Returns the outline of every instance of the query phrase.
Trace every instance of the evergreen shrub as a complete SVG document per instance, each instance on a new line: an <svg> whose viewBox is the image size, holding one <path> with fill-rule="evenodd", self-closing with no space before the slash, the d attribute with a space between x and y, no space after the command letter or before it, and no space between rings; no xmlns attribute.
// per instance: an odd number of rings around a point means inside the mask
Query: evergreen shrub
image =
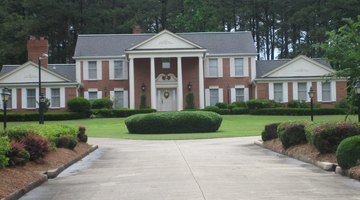
<svg viewBox="0 0 360 200"><path fill-rule="evenodd" d="M307 123L308 122L285 122L278 125L277 132L279 138L282 143L282 144L285 149L290 147L291 146L299 144L306 143L307 142L304 128Z"/></svg>
<svg viewBox="0 0 360 200"><path fill-rule="evenodd" d="M82 97L74 97L74 98L68 101L67 104L69 110L75 112L80 112L85 113L89 111L90 111L90 106L91 108L90 101Z"/></svg>
<svg viewBox="0 0 360 200"><path fill-rule="evenodd" d="M91 108L94 109L102 109L104 108L111 109L113 105L113 103L110 99L110 98L105 97L103 98L97 99L92 102L91 103Z"/></svg>
<svg viewBox="0 0 360 200"><path fill-rule="evenodd" d="M344 169L348 169L352 167L356 166L360 164L360 136L353 136L343 140L339 145L337 149L336 154L337 161L340 167Z"/></svg>
<svg viewBox="0 0 360 200"><path fill-rule="evenodd" d="M25 145L21 142L20 142L13 140L10 142L11 148L7 153L6 155L9 157L9 165L12 166L24 166L29 160L30 156L29 152L25 149Z"/></svg>
<svg viewBox="0 0 360 200"><path fill-rule="evenodd" d="M50 150L50 146L47 139L38 135L36 135L30 134L32 135L27 135L21 142L25 145L25 149L29 152L30 156L30 160L33 161L37 160L44 157Z"/></svg>
<svg viewBox="0 0 360 200"><path fill-rule="evenodd" d="M0 137L0 168L4 167L8 165L9 159L6 155L6 154L11 148L9 141L7 137Z"/></svg>
<svg viewBox="0 0 360 200"><path fill-rule="evenodd" d="M262 132L262 140L265 141L266 141L278 138L277 131L278 125L281 123L274 123L266 125L265 126L265 127L263 131Z"/></svg>

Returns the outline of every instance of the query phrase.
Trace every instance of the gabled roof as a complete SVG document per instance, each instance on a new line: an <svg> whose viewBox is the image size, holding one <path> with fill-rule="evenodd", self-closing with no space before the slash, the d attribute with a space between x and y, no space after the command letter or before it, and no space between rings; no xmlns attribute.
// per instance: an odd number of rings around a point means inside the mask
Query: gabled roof
<svg viewBox="0 0 360 200"><path fill-rule="evenodd" d="M92 34L88 35L79 35L75 49L74 58L115 57L124 56L127 49L130 49L156 35L157 34ZM176 33L176 35L186 40L203 48L207 49L207 53L212 54L251 54L256 55L257 53L254 44L251 32L197 32L195 33Z"/></svg>
<svg viewBox="0 0 360 200"><path fill-rule="evenodd" d="M309 58L305 56L301 55L293 59L289 59L271 60L257 60L256 63L256 68L257 78L262 78L290 64L290 63L300 59L305 59L314 63L321 67L325 68L329 71L334 71L329 63L325 58Z"/></svg>
<svg viewBox="0 0 360 200"><path fill-rule="evenodd" d="M48 69L70 80L75 82L76 80L76 68L75 64L48 64Z"/></svg>

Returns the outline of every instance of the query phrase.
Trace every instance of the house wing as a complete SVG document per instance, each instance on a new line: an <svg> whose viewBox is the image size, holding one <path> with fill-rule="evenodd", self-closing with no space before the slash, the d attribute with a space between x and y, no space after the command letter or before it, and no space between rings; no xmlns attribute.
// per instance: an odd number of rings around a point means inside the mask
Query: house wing
<svg viewBox="0 0 360 200"><path fill-rule="evenodd" d="M153 50L172 49L204 49L204 48L194 43L175 34L169 31L165 30L158 34L134 46L127 50Z"/></svg>
<svg viewBox="0 0 360 200"><path fill-rule="evenodd" d="M25 83L31 83L38 82L39 80L39 70L38 66L34 63L30 61L29 61L11 71L0 76L0 83L18 83L16 84ZM41 67L41 76L42 82L48 82L48 83L52 82L56 83L63 82L72 82L72 81L58 74L43 67Z"/></svg>
<svg viewBox="0 0 360 200"><path fill-rule="evenodd" d="M335 72L334 70L320 63L315 61L312 59L305 56L299 56L282 65L278 67L263 75L262 78L269 78L290 77L313 77L326 76L330 74Z"/></svg>

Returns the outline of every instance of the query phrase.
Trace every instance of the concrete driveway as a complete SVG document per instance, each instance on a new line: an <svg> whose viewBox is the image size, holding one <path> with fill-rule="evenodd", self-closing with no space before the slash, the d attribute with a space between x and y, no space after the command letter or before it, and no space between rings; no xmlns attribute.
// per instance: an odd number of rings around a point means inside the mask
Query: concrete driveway
<svg viewBox="0 0 360 200"><path fill-rule="evenodd" d="M245 138L234 138L199 140L169 141L148 141L109 139L91 139L90 143L97 144L101 147L90 156L64 172L60 177L49 181L26 195L21 199L87 200L93 199L146 200L244 200L260 199L273 200L287 199L327 200L334 199L360 200L360 182L329 172L323 171L311 165L297 161L261 148L252 144L259 137L249 137Z"/></svg>

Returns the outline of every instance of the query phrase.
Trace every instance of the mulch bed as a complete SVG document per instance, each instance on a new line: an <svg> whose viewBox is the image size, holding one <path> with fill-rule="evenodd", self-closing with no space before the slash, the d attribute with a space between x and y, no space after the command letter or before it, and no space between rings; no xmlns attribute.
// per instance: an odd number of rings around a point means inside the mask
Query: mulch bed
<svg viewBox="0 0 360 200"><path fill-rule="evenodd" d="M91 145L84 143L78 143L74 150L71 150L62 148L58 148L55 152L51 152L47 154L44 158L36 162L28 162L25 166L21 167L14 167L4 168L0 169L0 200L15 192L24 188L34 182L41 180L45 178L43 173L49 170L55 169L60 167L79 158L91 149L92 147Z"/></svg>

